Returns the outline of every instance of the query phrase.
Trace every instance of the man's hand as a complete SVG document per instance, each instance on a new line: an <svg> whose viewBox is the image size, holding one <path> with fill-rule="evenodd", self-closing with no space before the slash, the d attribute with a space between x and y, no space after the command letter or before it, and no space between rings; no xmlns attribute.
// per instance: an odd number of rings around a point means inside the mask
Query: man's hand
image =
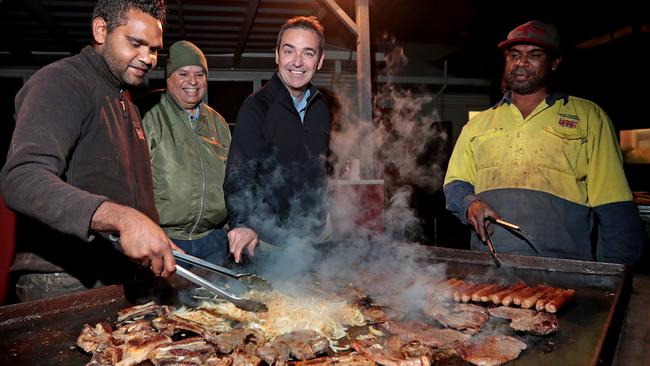
<svg viewBox="0 0 650 366"><path fill-rule="evenodd" d="M486 242L485 222L490 218L493 220L500 219L501 217L497 212L492 209L486 204L479 200L474 200L469 206L467 210L467 219L475 231L483 242Z"/></svg>
<svg viewBox="0 0 650 366"><path fill-rule="evenodd" d="M233 229L228 232L228 236L230 252L234 257L236 263L240 263L242 252L246 249L249 256L253 257L255 248L259 242L257 234L253 229L243 227Z"/></svg>
<svg viewBox="0 0 650 366"><path fill-rule="evenodd" d="M175 270L175 260L172 253L172 249L182 251L171 241L160 227L145 215L135 209L106 201L101 204L93 216L90 229L97 231L119 233L121 246L124 254L142 266L148 266L156 276L169 277Z"/></svg>

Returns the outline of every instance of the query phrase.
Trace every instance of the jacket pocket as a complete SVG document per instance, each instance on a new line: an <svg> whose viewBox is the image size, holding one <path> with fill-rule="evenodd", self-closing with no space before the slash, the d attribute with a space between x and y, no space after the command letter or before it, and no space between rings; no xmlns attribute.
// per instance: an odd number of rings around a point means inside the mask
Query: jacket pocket
<svg viewBox="0 0 650 366"><path fill-rule="evenodd" d="M473 137L471 143L472 149L475 155L475 160L477 163L477 169L479 170L501 166L504 158L504 154L508 145L507 135L502 128L497 128L495 129L491 129L482 134Z"/></svg>
<svg viewBox="0 0 650 366"><path fill-rule="evenodd" d="M559 130L546 125L542 131L536 153L540 166L574 176L579 179L584 175L583 168L586 167L586 137L581 134L579 130L570 130L572 131Z"/></svg>

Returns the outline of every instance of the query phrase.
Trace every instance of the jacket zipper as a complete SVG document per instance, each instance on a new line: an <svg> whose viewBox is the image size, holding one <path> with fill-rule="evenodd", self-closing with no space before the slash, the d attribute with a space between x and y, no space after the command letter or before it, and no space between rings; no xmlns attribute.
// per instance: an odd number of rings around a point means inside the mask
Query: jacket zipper
<svg viewBox="0 0 650 366"><path fill-rule="evenodd" d="M127 134L130 140L133 138L132 133L133 126L129 122L128 114L126 108L126 103L124 99L124 90L120 90L120 103L122 110L123 115L125 122ZM132 186L134 188L133 192L135 201L135 208L137 209L139 207L138 186L137 181L135 176L136 172L134 171L130 178L131 178ZM129 155L133 157L133 143L128 143Z"/></svg>
<svg viewBox="0 0 650 366"><path fill-rule="evenodd" d="M192 235L196 229L200 221L202 214L204 204L205 188L206 183L205 180L205 169L203 160L199 144L200 143L199 138L196 133L195 128L192 127L191 119L192 118L188 117L188 121L190 125L194 138L196 150L198 155L201 169L201 194L199 204L199 211L195 222L189 234L189 240L192 240ZM201 117L199 113L199 120L197 120L197 127Z"/></svg>

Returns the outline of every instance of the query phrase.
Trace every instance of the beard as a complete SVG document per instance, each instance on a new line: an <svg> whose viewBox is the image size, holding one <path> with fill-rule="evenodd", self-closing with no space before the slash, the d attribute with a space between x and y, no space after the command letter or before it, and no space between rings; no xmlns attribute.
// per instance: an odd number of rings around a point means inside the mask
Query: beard
<svg viewBox="0 0 650 366"><path fill-rule="evenodd" d="M111 72L118 80L121 85L134 86L140 86L144 83L144 79L133 76L128 73L128 63L125 68L121 66L122 63L115 53L112 50L110 42L107 40L104 46L103 50L102 55L108 67Z"/></svg>
<svg viewBox="0 0 650 366"><path fill-rule="evenodd" d="M518 94L530 94L538 90L546 84L547 78L544 76L540 77L540 75L533 70L525 68L513 68L510 72L504 75L503 84L508 91L508 89ZM523 72L525 79L518 78Z"/></svg>

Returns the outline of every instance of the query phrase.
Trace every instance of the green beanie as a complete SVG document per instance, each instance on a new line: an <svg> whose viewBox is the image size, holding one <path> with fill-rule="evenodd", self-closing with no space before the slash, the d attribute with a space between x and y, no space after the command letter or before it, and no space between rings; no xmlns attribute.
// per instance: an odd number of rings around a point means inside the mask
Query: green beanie
<svg viewBox="0 0 650 366"><path fill-rule="evenodd" d="M201 66L207 74L208 70L207 61L202 51L192 43L187 41L182 40L175 43L169 48L169 55L167 60L166 75L168 78L173 72L182 67L192 65Z"/></svg>

